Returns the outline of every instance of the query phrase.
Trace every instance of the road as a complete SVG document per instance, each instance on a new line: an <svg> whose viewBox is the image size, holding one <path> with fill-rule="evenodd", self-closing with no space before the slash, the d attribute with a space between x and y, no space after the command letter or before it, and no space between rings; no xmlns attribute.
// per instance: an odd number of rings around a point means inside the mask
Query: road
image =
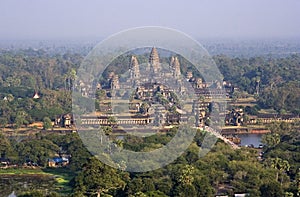
<svg viewBox="0 0 300 197"><path fill-rule="evenodd" d="M218 132L212 128L210 127L206 127L205 130L211 133L217 137L222 140L226 143L230 145L233 149L240 149L240 147L231 141L224 137Z"/></svg>

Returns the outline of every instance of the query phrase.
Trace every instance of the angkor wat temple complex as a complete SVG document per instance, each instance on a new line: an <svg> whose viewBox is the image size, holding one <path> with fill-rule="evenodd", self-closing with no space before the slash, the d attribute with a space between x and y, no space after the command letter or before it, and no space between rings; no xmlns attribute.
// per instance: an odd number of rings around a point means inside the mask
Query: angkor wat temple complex
<svg viewBox="0 0 300 197"><path fill-rule="evenodd" d="M96 105L96 115L88 115L80 117L82 125L116 125L124 127L138 125L153 125L153 127L161 127L178 124L188 121L189 118L194 117L196 126L204 126L211 111L215 106L221 112L226 110L226 105L222 101L218 103L212 103L210 98L218 98L223 99L229 96L233 92L234 88L229 84L220 81L206 82L200 77L195 77L193 71L187 71L187 73L182 73L181 65L178 56L171 56L168 63L161 62L156 48L152 48L148 62L140 65L137 57L132 55L130 60L129 71L121 75L114 72L110 72L106 80L108 84L96 84L93 91L85 87L84 84L78 84L81 88L81 94L84 96L96 93L95 99L98 101ZM187 95L194 94L192 98ZM115 117L113 122L111 117Z"/></svg>

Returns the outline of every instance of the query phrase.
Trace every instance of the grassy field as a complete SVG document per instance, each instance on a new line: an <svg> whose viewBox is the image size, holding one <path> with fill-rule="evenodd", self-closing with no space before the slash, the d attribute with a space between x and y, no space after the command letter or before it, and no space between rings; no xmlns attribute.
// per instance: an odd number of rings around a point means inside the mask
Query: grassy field
<svg viewBox="0 0 300 197"><path fill-rule="evenodd" d="M57 188L60 194L70 194L72 190L72 189L69 184L72 179L75 175L69 170L65 168L47 168L43 170L43 172L54 176L57 182Z"/></svg>
<svg viewBox="0 0 300 197"><path fill-rule="evenodd" d="M72 189L69 184L72 179L75 175L69 170L65 168L47 168L43 169L39 168L34 169L20 168L10 168L6 169L0 169L0 179L2 174L2 176L4 176L11 175L15 177L16 176L24 176L28 175L28 179L32 176L34 176L33 178L37 176L47 176L52 177L54 178L56 182L54 186L56 191L62 195L66 195L71 193Z"/></svg>
<svg viewBox="0 0 300 197"><path fill-rule="evenodd" d="M39 168L35 169L19 168L10 168L6 169L0 169L0 175L32 175L30 174L37 175L47 175L47 173L46 173Z"/></svg>

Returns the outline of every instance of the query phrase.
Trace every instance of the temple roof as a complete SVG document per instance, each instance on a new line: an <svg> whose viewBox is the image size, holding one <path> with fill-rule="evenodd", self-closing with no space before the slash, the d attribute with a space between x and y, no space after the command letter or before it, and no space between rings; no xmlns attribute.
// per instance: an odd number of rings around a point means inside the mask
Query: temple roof
<svg viewBox="0 0 300 197"><path fill-rule="evenodd" d="M151 63L155 62L159 62L159 56L156 48L154 47L153 47L150 54L149 62Z"/></svg>
<svg viewBox="0 0 300 197"><path fill-rule="evenodd" d="M132 56L131 59L131 64L130 62L131 68L136 67L138 67L138 61L136 57L134 56Z"/></svg>

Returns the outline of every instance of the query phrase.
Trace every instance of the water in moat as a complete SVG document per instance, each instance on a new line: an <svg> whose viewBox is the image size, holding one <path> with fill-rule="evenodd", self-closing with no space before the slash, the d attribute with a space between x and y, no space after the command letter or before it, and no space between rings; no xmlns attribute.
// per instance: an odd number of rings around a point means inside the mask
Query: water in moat
<svg viewBox="0 0 300 197"><path fill-rule="evenodd" d="M262 139L263 134L238 134L237 137L239 137L241 140L241 144L239 145L244 146L248 145L253 144L253 146L257 148L261 143L262 145L261 141L261 137Z"/></svg>

